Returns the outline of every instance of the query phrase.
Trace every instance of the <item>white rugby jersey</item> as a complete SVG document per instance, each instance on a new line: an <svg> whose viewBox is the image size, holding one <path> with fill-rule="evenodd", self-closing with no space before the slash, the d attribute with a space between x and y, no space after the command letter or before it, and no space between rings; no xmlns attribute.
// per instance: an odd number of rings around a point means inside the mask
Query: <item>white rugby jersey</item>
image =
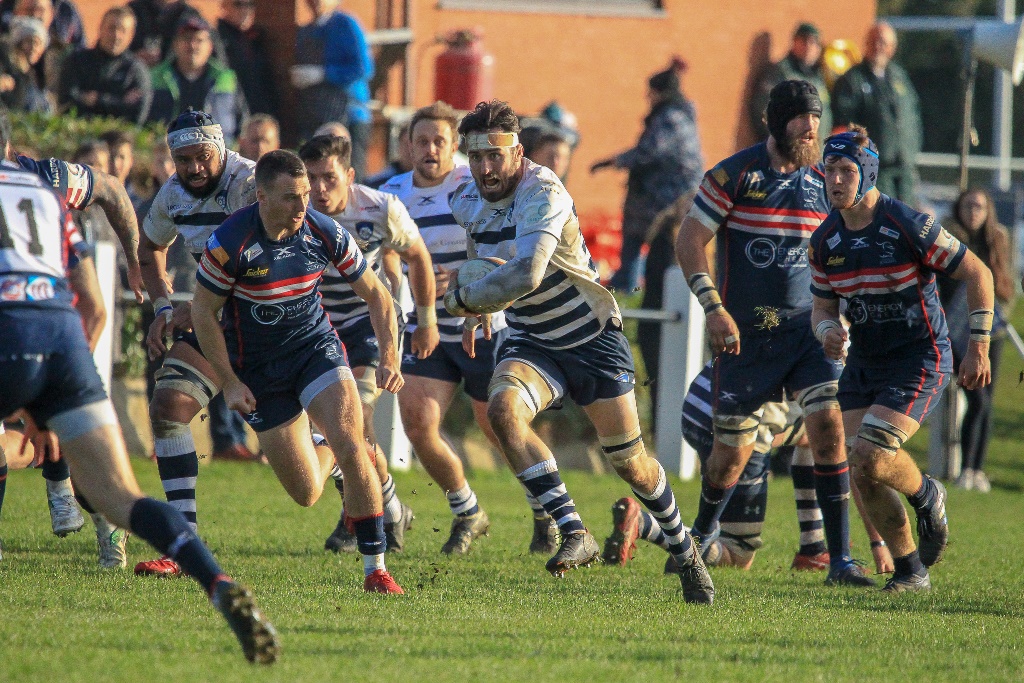
<svg viewBox="0 0 1024 683"><path fill-rule="evenodd" d="M368 265L375 273L380 274L380 251L383 246L402 253L415 244L420 238L416 225L400 200L393 195L358 184L352 184L349 189L348 198L344 211L331 216L353 236ZM335 329L343 330L369 314L368 305L352 289L332 265L325 270L320 288L324 306Z"/></svg>
<svg viewBox="0 0 1024 683"><path fill-rule="evenodd" d="M515 257L514 239L539 231L547 232L558 239L558 244L537 289L513 303L506 311L507 324L512 331L511 337L527 337L546 341L551 349L563 349L578 346L598 336L610 319L621 325L621 318L616 301L609 291L599 284L599 276L582 235L572 199L555 174L547 168L524 159L525 173L511 196L493 204L482 199L474 181L470 179L457 188L450 201L452 212L457 222L467 230L471 242L469 252L479 257L497 257L507 261Z"/></svg>
<svg viewBox="0 0 1024 683"><path fill-rule="evenodd" d="M143 231L156 245L167 246L180 234L190 252L198 261L211 234L231 213L256 202L255 171L255 163L228 149L223 174L215 191L205 197L199 198L189 192L175 174L161 187L143 224Z"/></svg>
<svg viewBox="0 0 1024 683"><path fill-rule="evenodd" d="M432 187L416 187L413 182L413 171L394 176L381 187L381 191L392 193L402 201L417 226L432 259L436 273L441 266L448 271L456 271L467 259L467 231L457 223L451 212L448 199L458 186L472 177L468 166L461 165L454 168L439 185ZM435 302L440 342L461 343L463 318L447 313L442 297ZM503 312L492 315L492 330L496 331L506 327ZM415 310L407 315L409 332L416 328L417 319ZM482 329L476 334L482 338Z"/></svg>

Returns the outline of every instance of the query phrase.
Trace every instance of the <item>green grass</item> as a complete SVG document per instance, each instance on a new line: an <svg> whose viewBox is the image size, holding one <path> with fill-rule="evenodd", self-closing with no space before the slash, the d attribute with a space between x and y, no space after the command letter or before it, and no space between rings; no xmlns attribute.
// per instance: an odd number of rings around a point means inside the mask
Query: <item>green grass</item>
<svg viewBox="0 0 1024 683"><path fill-rule="evenodd" d="M628 568L593 567L554 581L543 571L543 559L525 553L531 523L514 479L505 473L475 477L473 484L492 516L493 530L468 557L448 561L437 552L448 531L449 516L441 493L419 472L397 475L400 494L418 514L405 555L390 558L389 566L409 595L396 599L361 594L361 567L355 556L337 557L320 550L323 538L334 526L337 498L332 490L310 511L292 504L265 467L215 463L202 469L198 500L204 537L230 572L251 586L282 635L283 657L272 669L255 669L244 662L231 635L190 580L137 580L126 571L104 572L95 567L91 527L61 541L50 534L41 477L33 471L11 475L2 531L7 548L0 570L0 681L325 680L621 680L639 675L645 679L798 680L858 679L1010 680L1024 677L1021 654L1024 608L1016 554L1024 544L1021 495L1000 486L989 496L951 491L949 506L954 533L947 559L932 572L935 589L930 595L889 598L873 592L824 588L821 575L793 574L788 569L797 531L789 481L773 481L765 546L752 571L715 570L718 598L712 609L683 605L676 578L662 576L663 551L644 544ZM627 489L613 477L567 473L566 479L585 519L602 538L610 522L609 505ZM138 460L136 469L146 489L159 490L154 466ZM154 556L137 538L130 542L130 563ZM698 488L688 483L676 486L690 513ZM855 552L868 554L862 529L854 528Z"/></svg>

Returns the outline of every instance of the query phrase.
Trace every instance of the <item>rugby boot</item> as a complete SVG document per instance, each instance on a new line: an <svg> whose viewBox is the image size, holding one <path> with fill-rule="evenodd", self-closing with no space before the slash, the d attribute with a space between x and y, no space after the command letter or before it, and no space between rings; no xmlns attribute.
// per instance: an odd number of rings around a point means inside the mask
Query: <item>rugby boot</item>
<svg viewBox="0 0 1024 683"><path fill-rule="evenodd" d="M135 565L134 572L136 576L145 576L168 577L182 575L182 571L179 565L167 555L154 560L140 562Z"/></svg>
<svg viewBox="0 0 1024 683"><path fill-rule="evenodd" d="M447 555L464 555L469 552L473 540L488 533L490 522L486 513L481 507L476 514L465 516L457 516L452 520L450 536L442 547L441 552Z"/></svg>
<svg viewBox="0 0 1024 683"><path fill-rule="evenodd" d="M673 555L669 554L666 560L663 571L664 575L674 575L679 573L679 567L677 561Z"/></svg>
<svg viewBox="0 0 1024 683"><path fill-rule="evenodd" d="M862 567L861 563L856 560L847 558L831 566L825 581L825 585L832 586L849 586L872 587L876 585L875 581L866 575Z"/></svg>
<svg viewBox="0 0 1024 683"><path fill-rule="evenodd" d="M830 556L827 551L814 555L805 555L800 553L796 553L791 564L791 569L798 571L827 571L830 567Z"/></svg>
<svg viewBox="0 0 1024 683"><path fill-rule="evenodd" d="M402 595L404 591L387 571L382 569L377 569L365 577L364 582L364 591L372 593Z"/></svg>
<svg viewBox="0 0 1024 683"><path fill-rule="evenodd" d="M412 510L402 502L400 518L397 521L384 524L384 530L386 542L386 552L401 552L404 548L404 533L412 527L412 523L415 517Z"/></svg>
<svg viewBox="0 0 1024 683"><path fill-rule="evenodd" d="M276 631L257 606L251 593L247 588L229 579L224 579L217 582L212 591L211 600L214 606L224 617L240 643L245 657L250 662L261 664L273 664L279 656L281 648Z"/></svg>
<svg viewBox="0 0 1024 683"><path fill-rule="evenodd" d="M63 537L81 530L85 524L85 520L76 502L69 480L57 481L46 480L47 496L51 519L52 532L59 537Z"/></svg>
<svg viewBox="0 0 1024 683"><path fill-rule="evenodd" d="M237 443L231 445L226 448L214 451L211 455L212 459L219 460L242 462L253 462L258 463L262 462L262 456L252 452L245 444Z"/></svg>
<svg viewBox="0 0 1024 683"><path fill-rule="evenodd" d="M944 486L938 481L924 474L926 482L930 481L935 488L935 496L931 505L920 509L916 509L919 555L922 563L927 567L932 566L940 561L948 540L948 519L946 514L945 505L947 495Z"/></svg>
<svg viewBox="0 0 1024 683"><path fill-rule="evenodd" d="M710 575L704 563L700 552L692 552L690 561L678 566L678 572L685 602L699 604L712 604L715 592L714 586Z"/></svg>
<svg viewBox="0 0 1024 683"><path fill-rule="evenodd" d="M357 540L353 530L347 520L344 509L343 508L338 523L335 529L326 540L324 546L325 550L338 553L342 552L349 553L353 553L357 552Z"/></svg>
<svg viewBox="0 0 1024 683"><path fill-rule="evenodd" d="M903 576L892 575L888 580L881 591L891 594L907 592L923 592L931 589L930 577L927 573L922 576L915 574L911 574Z"/></svg>
<svg viewBox="0 0 1024 683"><path fill-rule="evenodd" d="M126 544L130 534L125 530L119 528L112 524L101 514L92 514L91 518L95 526L98 548L98 562L100 567L106 569L123 568L127 565Z"/></svg>
<svg viewBox="0 0 1024 683"><path fill-rule="evenodd" d="M589 531L585 530L562 535L561 544L556 554L547 561L546 568L554 577L560 578L568 571L581 566L588 566L594 562L599 560L600 550L596 541Z"/></svg>
<svg viewBox="0 0 1024 683"><path fill-rule="evenodd" d="M721 545L719 541L721 530L721 525L717 523L711 532L704 534L697 532L693 529L690 530L691 537L697 544L700 550L703 561L713 567L721 557L722 553Z"/></svg>
<svg viewBox="0 0 1024 683"><path fill-rule="evenodd" d="M529 552L533 553L549 555L557 551L559 544L560 536L558 528L553 518L547 515L540 517L534 517L533 524L533 536L529 548Z"/></svg>
<svg viewBox="0 0 1024 683"><path fill-rule="evenodd" d="M636 543L639 533L639 525L641 510L637 501L630 497L623 497L614 503L611 509L613 517L613 529L611 535L606 538L601 556L604 563L619 566L625 566L627 562L633 558L636 548Z"/></svg>

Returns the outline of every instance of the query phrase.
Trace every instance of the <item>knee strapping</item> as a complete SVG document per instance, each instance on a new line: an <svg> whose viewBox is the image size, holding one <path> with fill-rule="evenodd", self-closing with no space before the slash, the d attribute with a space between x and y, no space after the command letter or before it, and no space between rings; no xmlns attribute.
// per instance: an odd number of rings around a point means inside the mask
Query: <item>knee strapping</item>
<svg viewBox="0 0 1024 683"><path fill-rule="evenodd" d="M360 402L364 405L374 407L381 394L381 389L377 386L376 379L376 372L371 368L367 368L364 372L362 377L355 379Z"/></svg>
<svg viewBox="0 0 1024 683"><path fill-rule="evenodd" d="M159 419L153 419L152 424L153 432L155 437L163 439L171 439L191 434L189 424L167 420Z"/></svg>
<svg viewBox="0 0 1024 683"><path fill-rule="evenodd" d="M184 393L198 402L201 408L206 407L219 390L211 380L189 363L178 359L166 359L159 370L155 372L155 390L167 389Z"/></svg>
<svg viewBox="0 0 1024 683"><path fill-rule="evenodd" d="M797 400L803 411L805 417L818 411L828 409L840 410L840 406L837 398L838 386L838 381L831 381L812 386L801 391L798 396Z"/></svg>
<svg viewBox="0 0 1024 683"><path fill-rule="evenodd" d="M867 441L891 454L895 455L909 437L907 433L898 427L878 417L868 414L864 418L858 431L858 437Z"/></svg>
<svg viewBox="0 0 1024 683"><path fill-rule="evenodd" d="M488 394L489 400L501 392L510 391L515 392L531 411L537 416L546 406L541 397L540 392L526 381L511 373L503 372L493 377L488 388Z"/></svg>
<svg viewBox="0 0 1024 683"><path fill-rule="evenodd" d="M109 399L99 401L66 411L54 416L47 421L47 427L54 432L61 442L69 441L103 426L119 426L115 410L112 403Z"/></svg>
<svg viewBox="0 0 1024 683"><path fill-rule="evenodd" d="M760 409L756 414L744 416L715 415L713 419L716 439L725 444L732 447L743 447L751 445L756 441L761 415Z"/></svg>
<svg viewBox="0 0 1024 683"><path fill-rule="evenodd" d="M600 444L604 453L615 467L621 467L635 458L645 456L645 449L639 426L626 433L609 437L599 437Z"/></svg>

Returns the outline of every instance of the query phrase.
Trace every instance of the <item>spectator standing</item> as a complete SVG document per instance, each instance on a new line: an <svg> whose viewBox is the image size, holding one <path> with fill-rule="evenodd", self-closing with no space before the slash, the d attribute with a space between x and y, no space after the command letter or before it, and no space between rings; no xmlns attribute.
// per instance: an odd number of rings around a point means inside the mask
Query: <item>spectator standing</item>
<svg viewBox="0 0 1024 683"><path fill-rule="evenodd" d="M280 127L278 122L273 116L264 113L251 115L246 121L239 139L239 154L244 157L255 162L266 153L280 148Z"/></svg>
<svg viewBox="0 0 1024 683"><path fill-rule="evenodd" d="M275 79L269 60L270 52L265 29L255 24L255 0L221 0L222 15L217 24L217 30L224 49L224 55L228 65L236 74L250 110L255 113L262 113L278 116L278 96Z"/></svg>
<svg viewBox="0 0 1024 683"><path fill-rule="evenodd" d="M149 71L144 63L128 50L135 32L136 19L128 7L116 7L108 10L102 18L95 48L77 50L66 57L62 66L58 98L61 108L75 108L80 115L117 117L138 125L145 123L152 102L153 92Z"/></svg>
<svg viewBox="0 0 1024 683"><path fill-rule="evenodd" d="M38 75L33 67L42 60L49 40L48 33L43 23L38 19L20 16L12 19L7 43L0 52L0 102L8 109L27 112L52 113L53 109L52 104L38 81Z"/></svg>
<svg viewBox="0 0 1024 683"><path fill-rule="evenodd" d="M819 130L823 132L823 137L829 135L833 127L830 96L821 62L822 50L821 36L817 27L811 23L800 23L794 32L789 52L783 59L766 67L757 82L750 104L751 127L757 139L765 139L769 133L764 117L771 89L777 84L786 80L804 80L815 86L822 101L823 107Z"/></svg>
<svg viewBox="0 0 1024 683"><path fill-rule="evenodd" d="M73 0L52 0L53 21L50 25L51 39L62 45L66 45L76 48L85 47L85 34L81 16ZM16 0L0 0L0 24L4 33L8 32L10 21L14 14Z"/></svg>
<svg viewBox="0 0 1024 683"><path fill-rule="evenodd" d="M366 154L369 142L371 115L368 105L370 94L369 82L374 73L374 65L364 31L354 17L340 10L341 0L307 0L316 20L298 30L296 53L296 65L292 70L292 82L298 91L300 138L309 139L316 128L328 121L342 120L350 131L352 142L352 166L355 170L357 182L361 182L366 173Z"/></svg>
<svg viewBox="0 0 1024 683"><path fill-rule="evenodd" d="M41 58L33 63L33 68L36 73L38 86L48 93L56 93L59 86L60 70L64 59L71 50L71 46L61 41L59 36L54 28L55 16L53 0L16 0L14 7L12 20L17 17L35 18L43 23L48 37L47 45Z"/></svg>
<svg viewBox="0 0 1024 683"><path fill-rule="evenodd" d="M211 26L202 18L188 17L180 22L173 42L171 56L151 71L154 92L149 121L168 122L189 108L210 113L221 124L226 141L234 141L247 111L245 100L239 89L236 73L212 57L214 46Z"/></svg>
<svg viewBox="0 0 1024 683"><path fill-rule="evenodd" d="M176 32L176 28L184 19L203 19L199 11L183 0L129 0L128 5L137 18L137 30L130 49L135 53L150 67L154 67L169 55Z"/></svg>
<svg viewBox="0 0 1024 683"><path fill-rule="evenodd" d="M943 223L951 234L965 244L992 271L995 294L996 323L993 328L989 349L992 381L988 386L964 391L967 405L961 429L962 470L956 484L961 488L989 492L992 487L983 468L991 431L994 390L1006 335L1006 325L1012 306L1015 290L1012 272L1012 247L1008 229L999 223L992 197L987 191L975 188L962 192L954 205L954 215ZM940 291L944 304L950 312L950 337L957 366L964 355L970 332L965 286L951 278L940 278ZM963 315L954 317L953 310L962 309Z"/></svg>
<svg viewBox="0 0 1024 683"><path fill-rule="evenodd" d="M879 191L891 197L910 204L915 204L917 179L916 158L921 149L923 136L918 95L905 70L892 60L897 50L897 36L891 25L879 21L869 31L866 42L864 60L847 71L836 83L832 94L833 120L838 128L854 122L864 126L880 150L880 165L877 184Z"/></svg>
<svg viewBox="0 0 1024 683"><path fill-rule="evenodd" d="M686 63L677 58L669 68L653 75L648 82L648 98L651 108L644 122L644 129L635 147L615 156L597 162L591 168L591 173L609 167L628 170L627 193L623 209L622 247L620 268L610 281L613 288L630 292L636 287L640 272L640 256L642 244L654 217L685 193L696 188L701 181L704 167L693 104L681 93L680 74L686 70Z"/></svg>

